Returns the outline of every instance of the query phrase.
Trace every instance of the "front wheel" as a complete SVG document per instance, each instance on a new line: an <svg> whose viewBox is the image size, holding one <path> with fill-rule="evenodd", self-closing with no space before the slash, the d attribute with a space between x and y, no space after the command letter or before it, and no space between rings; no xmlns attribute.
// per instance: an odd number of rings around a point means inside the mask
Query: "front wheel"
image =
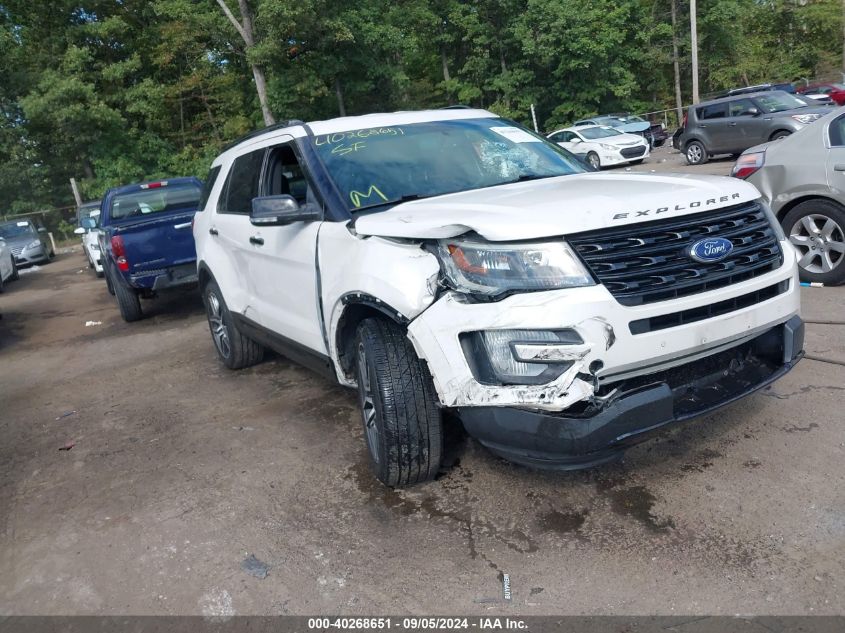
<svg viewBox="0 0 845 633"><path fill-rule="evenodd" d="M643 163L644 161L644 159L635 159L637 160L633 160L628 164L633 165L639 165Z"/></svg>
<svg viewBox="0 0 845 633"><path fill-rule="evenodd" d="M356 373L365 439L373 472L382 483L392 487L408 485L433 479L441 466L443 444L441 412L427 366L418 357L403 328L392 321L372 318L363 320L357 330L355 345L357 358Z"/></svg>
<svg viewBox="0 0 845 633"><path fill-rule="evenodd" d="M779 140L791 135L791 132L787 130L780 130L772 134L769 140L774 141Z"/></svg>
<svg viewBox="0 0 845 633"><path fill-rule="evenodd" d="M264 349L260 344L254 341L242 333L235 324L222 296L220 289L214 281L210 281L203 290L203 300L205 305L210 331L218 356L225 366L230 369L242 369L258 363L263 359Z"/></svg>
<svg viewBox="0 0 845 633"><path fill-rule="evenodd" d="M709 161L709 155L704 145L699 141L691 141L687 146L685 152L687 162L691 165L702 165Z"/></svg>
<svg viewBox="0 0 845 633"><path fill-rule="evenodd" d="M836 203L826 200L810 200L797 205L784 218L782 223L791 243L799 252L799 274L802 281L822 283L826 285L838 285L845 282L845 210Z"/></svg>
<svg viewBox="0 0 845 633"><path fill-rule="evenodd" d="M20 274L15 260L13 256L11 259L12 273L9 280L14 281L18 281Z"/></svg>
<svg viewBox="0 0 845 633"><path fill-rule="evenodd" d="M588 152L586 159L588 163L592 168L596 170L600 170L601 166L599 156L594 152Z"/></svg>

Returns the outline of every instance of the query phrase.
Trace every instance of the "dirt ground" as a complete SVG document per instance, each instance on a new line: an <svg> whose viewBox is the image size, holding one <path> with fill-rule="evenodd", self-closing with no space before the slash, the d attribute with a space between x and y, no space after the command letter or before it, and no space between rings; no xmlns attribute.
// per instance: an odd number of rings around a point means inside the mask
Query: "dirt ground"
<svg viewBox="0 0 845 633"><path fill-rule="evenodd" d="M807 359L776 385L721 412L670 431L630 451L622 463L578 473L541 473L510 465L454 431L449 465L436 481L397 492L383 487L369 475L354 395L277 356L241 373L227 371L216 360L198 296L192 293L144 304L150 318L135 324L123 323L103 281L95 278L78 249L8 285L0 307L0 614L506 614L842 614L845 610L845 439L841 404L845 391L845 366ZM845 288L804 288L804 317L841 322ZM809 323L807 353L845 363L845 327ZM678 157L667 151L637 169L668 169ZM510 575L512 602L502 600L502 573ZM243 564L251 555L268 568L263 579L261 563L249 574ZM706 166L728 172L729 160Z"/></svg>

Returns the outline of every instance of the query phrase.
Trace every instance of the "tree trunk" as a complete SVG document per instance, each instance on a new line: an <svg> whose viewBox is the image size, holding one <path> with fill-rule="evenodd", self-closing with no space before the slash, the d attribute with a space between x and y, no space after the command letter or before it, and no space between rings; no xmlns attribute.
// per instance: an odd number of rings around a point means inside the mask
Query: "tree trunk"
<svg viewBox="0 0 845 633"><path fill-rule="evenodd" d="M690 0L690 21L691 43L692 86L692 100L693 104L699 103L699 76L698 53L697 15L697 0Z"/></svg>
<svg viewBox="0 0 845 633"><path fill-rule="evenodd" d="M338 105L338 110L341 117L346 117L346 111L341 83L339 78L335 78L335 89Z"/></svg>
<svg viewBox="0 0 845 633"><path fill-rule="evenodd" d="M244 41L247 53L255 44L255 37L252 19L252 13L249 6L248 0L238 0L239 9L241 14L241 21L239 22L227 5L225 0L217 0L218 4ZM263 68L255 63L251 66L264 121L267 126L274 124L275 119L269 106L267 95L267 86Z"/></svg>
<svg viewBox="0 0 845 633"><path fill-rule="evenodd" d="M440 52L443 77L445 82L450 82L450 75L448 67L447 55L444 47L441 46ZM845 0L842 1L845 2Z"/></svg>
<svg viewBox="0 0 845 633"><path fill-rule="evenodd" d="M679 127L683 120L683 105L681 87L681 81L679 67L679 60L678 43L676 27L677 21L677 11L676 4L677 0L671 0L672 41L672 55L674 75L675 101L676 101L677 123Z"/></svg>

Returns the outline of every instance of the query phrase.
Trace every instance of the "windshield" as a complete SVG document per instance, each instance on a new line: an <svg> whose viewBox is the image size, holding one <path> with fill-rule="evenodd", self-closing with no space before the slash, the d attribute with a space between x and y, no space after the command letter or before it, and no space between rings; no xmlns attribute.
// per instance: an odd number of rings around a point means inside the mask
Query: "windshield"
<svg viewBox="0 0 845 633"><path fill-rule="evenodd" d="M154 188L140 190L129 193L116 195L112 202L111 219L121 219L171 211L197 209L200 197L200 188L191 182L182 184L165 185Z"/></svg>
<svg viewBox="0 0 845 633"><path fill-rule="evenodd" d="M794 109L797 108L807 107L807 104L799 99L787 93L774 91L767 94L756 97L755 101L760 105L764 112L771 113Z"/></svg>
<svg viewBox="0 0 845 633"><path fill-rule="evenodd" d="M595 139L604 138L621 135L621 132L613 128L605 126L600 127L595 127L578 130L578 133L587 139Z"/></svg>
<svg viewBox="0 0 845 633"><path fill-rule="evenodd" d="M315 136L311 141L351 211L374 207L384 207L406 199L427 197L493 186L516 181L581 173L586 171L573 156L561 148L506 120L487 118L419 123L397 126L362 129Z"/></svg>
<svg viewBox="0 0 845 633"><path fill-rule="evenodd" d="M33 226L27 221L17 221L0 224L0 237L7 239L13 239L30 235L36 235L36 232Z"/></svg>

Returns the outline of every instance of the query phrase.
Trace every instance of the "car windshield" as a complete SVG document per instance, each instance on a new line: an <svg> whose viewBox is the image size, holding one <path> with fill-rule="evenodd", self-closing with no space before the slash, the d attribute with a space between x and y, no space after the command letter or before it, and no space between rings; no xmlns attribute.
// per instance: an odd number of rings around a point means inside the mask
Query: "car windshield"
<svg viewBox="0 0 845 633"><path fill-rule="evenodd" d="M13 239L30 235L36 235L36 232L33 226L27 221L17 221L0 224L0 237L7 239Z"/></svg>
<svg viewBox="0 0 845 633"><path fill-rule="evenodd" d="M807 107L807 104L799 99L787 93L774 91L767 94L755 97L755 101L760 105L764 112L771 113L794 109L797 108Z"/></svg>
<svg viewBox="0 0 845 633"><path fill-rule="evenodd" d="M518 181L574 174L586 171L576 158L558 146L504 119L479 118L360 129L313 136L312 143L351 211L369 209L380 210L404 200L429 197L499 185Z"/></svg>
<svg viewBox="0 0 845 633"><path fill-rule="evenodd" d="M168 185L164 184L123 194L119 194L114 197L111 208L111 218L116 220L178 210L184 210L197 209L200 197L200 188L192 183L184 183Z"/></svg>
<svg viewBox="0 0 845 633"><path fill-rule="evenodd" d="M613 128L605 126L595 127L578 130L578 133L586 139L594 139L605 138L615 136L622 134L621 132Z"/></svg>

